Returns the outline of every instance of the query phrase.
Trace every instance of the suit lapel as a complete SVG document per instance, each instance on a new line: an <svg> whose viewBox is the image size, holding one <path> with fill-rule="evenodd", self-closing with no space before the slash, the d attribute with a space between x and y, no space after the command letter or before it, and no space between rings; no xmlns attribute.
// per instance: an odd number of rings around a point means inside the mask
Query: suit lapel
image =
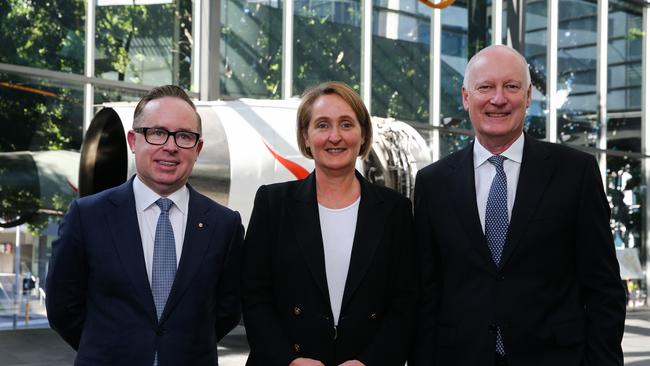
<svg viewBox="0 0 650 366"><path fill-rule="evenodd" d="M555 166L553 161L550 157L550 153L542 144L526 134L525 139L524 149L514 205L505 246L500 265L500 268L504 266L510 258L519 244L522 235L528 223L535 212L537 207L552 176Z"/></svg>
<svg viewBox="0 0 650 366"><path fill-rule="evenodd" d="M481 226L476 199L475 176L474 172L473 151L473 144L471 144L460 151L456 159L449 162L453 170L451 180L450 193L449 197L451 201L449 207L453 207L459 221L464 229L463 231L468 237L470 245L475 249L481 258L487 263L493 264L492 256L490 252Z"/></svg>
<svg viewBox="0 0 650 366"><path fill-rule="evenodd" d="M353 294L360 284L369 267L372 262L376 249L381 239L383 232L379 228L384 228L386 221L386 217L389 213L381 209L382 200L373 187L357 172L357 178L361 185L361 198L358 211L355 233L348 272L341 307L342 310L350 300Z"/></svg>
<svg viewBox="0 0 650 366"><path fill-rule="evenodd" d="M156 322L156 313L145 264L137 215L135 205L135 200L133 192L133 177L126 183L125 183L112 192L109 198L109 202L114 207L106 212L107 220L118 255L119 259L123 266L123 271L130 279L134 285L135 295L145 308L154 323Z"/></svg>
<svg viewBox="0 0 650 366"><path fill-rule="evenodd" d="M324 253L316 195L316 189L315 174L313 171L307 178L299 182L295 193L293 197L291 216L293 220L297 242L301 250L309 271L325 299L329 302L329 294L327 284L325 268Z"/></svg>
<svg viewBox="0 0 650 366"><path fill-rule="evenodd" d="M204 200L201 200L197 192L188 185L189 193L188 215L186 224L186 228L181 256L176 274L165 308L161 317L161 322L167 318L174 307L186 291L197 272L203 259L209 243L209 239L215 227L216 223L208 222L207 214L210 209Z"/></svg>

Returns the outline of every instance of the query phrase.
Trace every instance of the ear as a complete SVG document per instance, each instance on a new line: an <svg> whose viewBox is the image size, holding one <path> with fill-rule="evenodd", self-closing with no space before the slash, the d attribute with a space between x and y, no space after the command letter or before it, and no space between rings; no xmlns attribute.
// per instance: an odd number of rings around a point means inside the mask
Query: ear
<svg viewBox="0 0 650 366"><path fill-rule="evenodd" d="M133 130L129 130L127 134L127 139L130 149L132 153L135 153L135 142L136 138L135 133Z"/></svg>
<svg viewBox="0 0 650 366"><path fill-rule="evenodd" d="M468 110L469 102L468 103L469 93L465 88L464 85L461 89L461 93L463 102L463 106L466 111Z"/></svg>
<svg viewBox="0 0 650 366"><path fill-rule="evenodd" d="M530 106L532 97L532 85L533 84L529 85L527 92L526 107L527 109Z"/></svg>
<svg viewBox="0 0 650 366"><path fill-rule="evenodd" d="M196 148L195 146L196 150L197 160L203 146L203 140L201 137L198 142Z"/></svg>

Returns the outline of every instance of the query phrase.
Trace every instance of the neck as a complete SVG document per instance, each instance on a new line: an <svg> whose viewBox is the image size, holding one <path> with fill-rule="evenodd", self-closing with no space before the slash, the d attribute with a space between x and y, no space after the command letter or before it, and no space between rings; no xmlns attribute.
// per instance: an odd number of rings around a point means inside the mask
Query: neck
<svg viewBox="0 0 650 366"><path fill-rule="evenodd" d="M481 137L477 135L476 137L479 143L487 150L494 155L500 155L505 151L518 139L520 135L515 136L514 138L504 139L494 139Z"/></svg>
<svg viewBox="0 0 650 366"><path fill-rule="evenodd" d="M320 205L330 208L340 208L347 207L358 199L360 195L360 184L355 175L354 170L341 174L332 175L326 171L316 168L315 172L316 176L316 185L317 199Z"/></svg>

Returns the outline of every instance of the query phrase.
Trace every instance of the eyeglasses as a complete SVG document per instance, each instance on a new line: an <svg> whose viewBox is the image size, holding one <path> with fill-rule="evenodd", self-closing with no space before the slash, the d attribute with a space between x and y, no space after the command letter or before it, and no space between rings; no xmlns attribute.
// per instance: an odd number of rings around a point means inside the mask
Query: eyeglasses
<svg viewBox="0 0 650 366"><path fill-rule="evenodd" d="M169 136L173 136L175 144L180 148L189 149L195 147L200 137L200 134L187 131L181 131L171 132L165 129L159 128L138 127L133 129L136 133L143 134L147 143L154 145L163 145L167 143Z"/></svg>

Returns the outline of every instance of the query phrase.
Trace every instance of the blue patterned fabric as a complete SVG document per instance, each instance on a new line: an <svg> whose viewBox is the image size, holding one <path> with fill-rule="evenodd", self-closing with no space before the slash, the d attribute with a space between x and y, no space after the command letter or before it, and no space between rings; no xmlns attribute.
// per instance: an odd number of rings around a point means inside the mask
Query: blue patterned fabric
<svg viewBox="0 0 650 366"><path fill-rule="evenodd" d="M151 286L158 319L160 320L162 314L171 288L176 274L176 256L174 235L169 216L169 210L173 204L172 200L165 198L160 198L155 203L160 207L161 211L156 228L154 243L153 263L152 274L152 282ZM155 353L154 366L158 365L157 352Z"/></svg>
<svg viewBox="0 0 650 366"><path fill-rule="evenodd" d="M491 185L487 201L485 223L485 236L495 264L499 265L502 253L505 243L509 224L507 194L507 178L503 166L503 162L506 158L500 155L494 155L487 160L495 166L496 172ZM497 326L496 348L496 352L501 355L505 354L500 328Z"/></svg>

